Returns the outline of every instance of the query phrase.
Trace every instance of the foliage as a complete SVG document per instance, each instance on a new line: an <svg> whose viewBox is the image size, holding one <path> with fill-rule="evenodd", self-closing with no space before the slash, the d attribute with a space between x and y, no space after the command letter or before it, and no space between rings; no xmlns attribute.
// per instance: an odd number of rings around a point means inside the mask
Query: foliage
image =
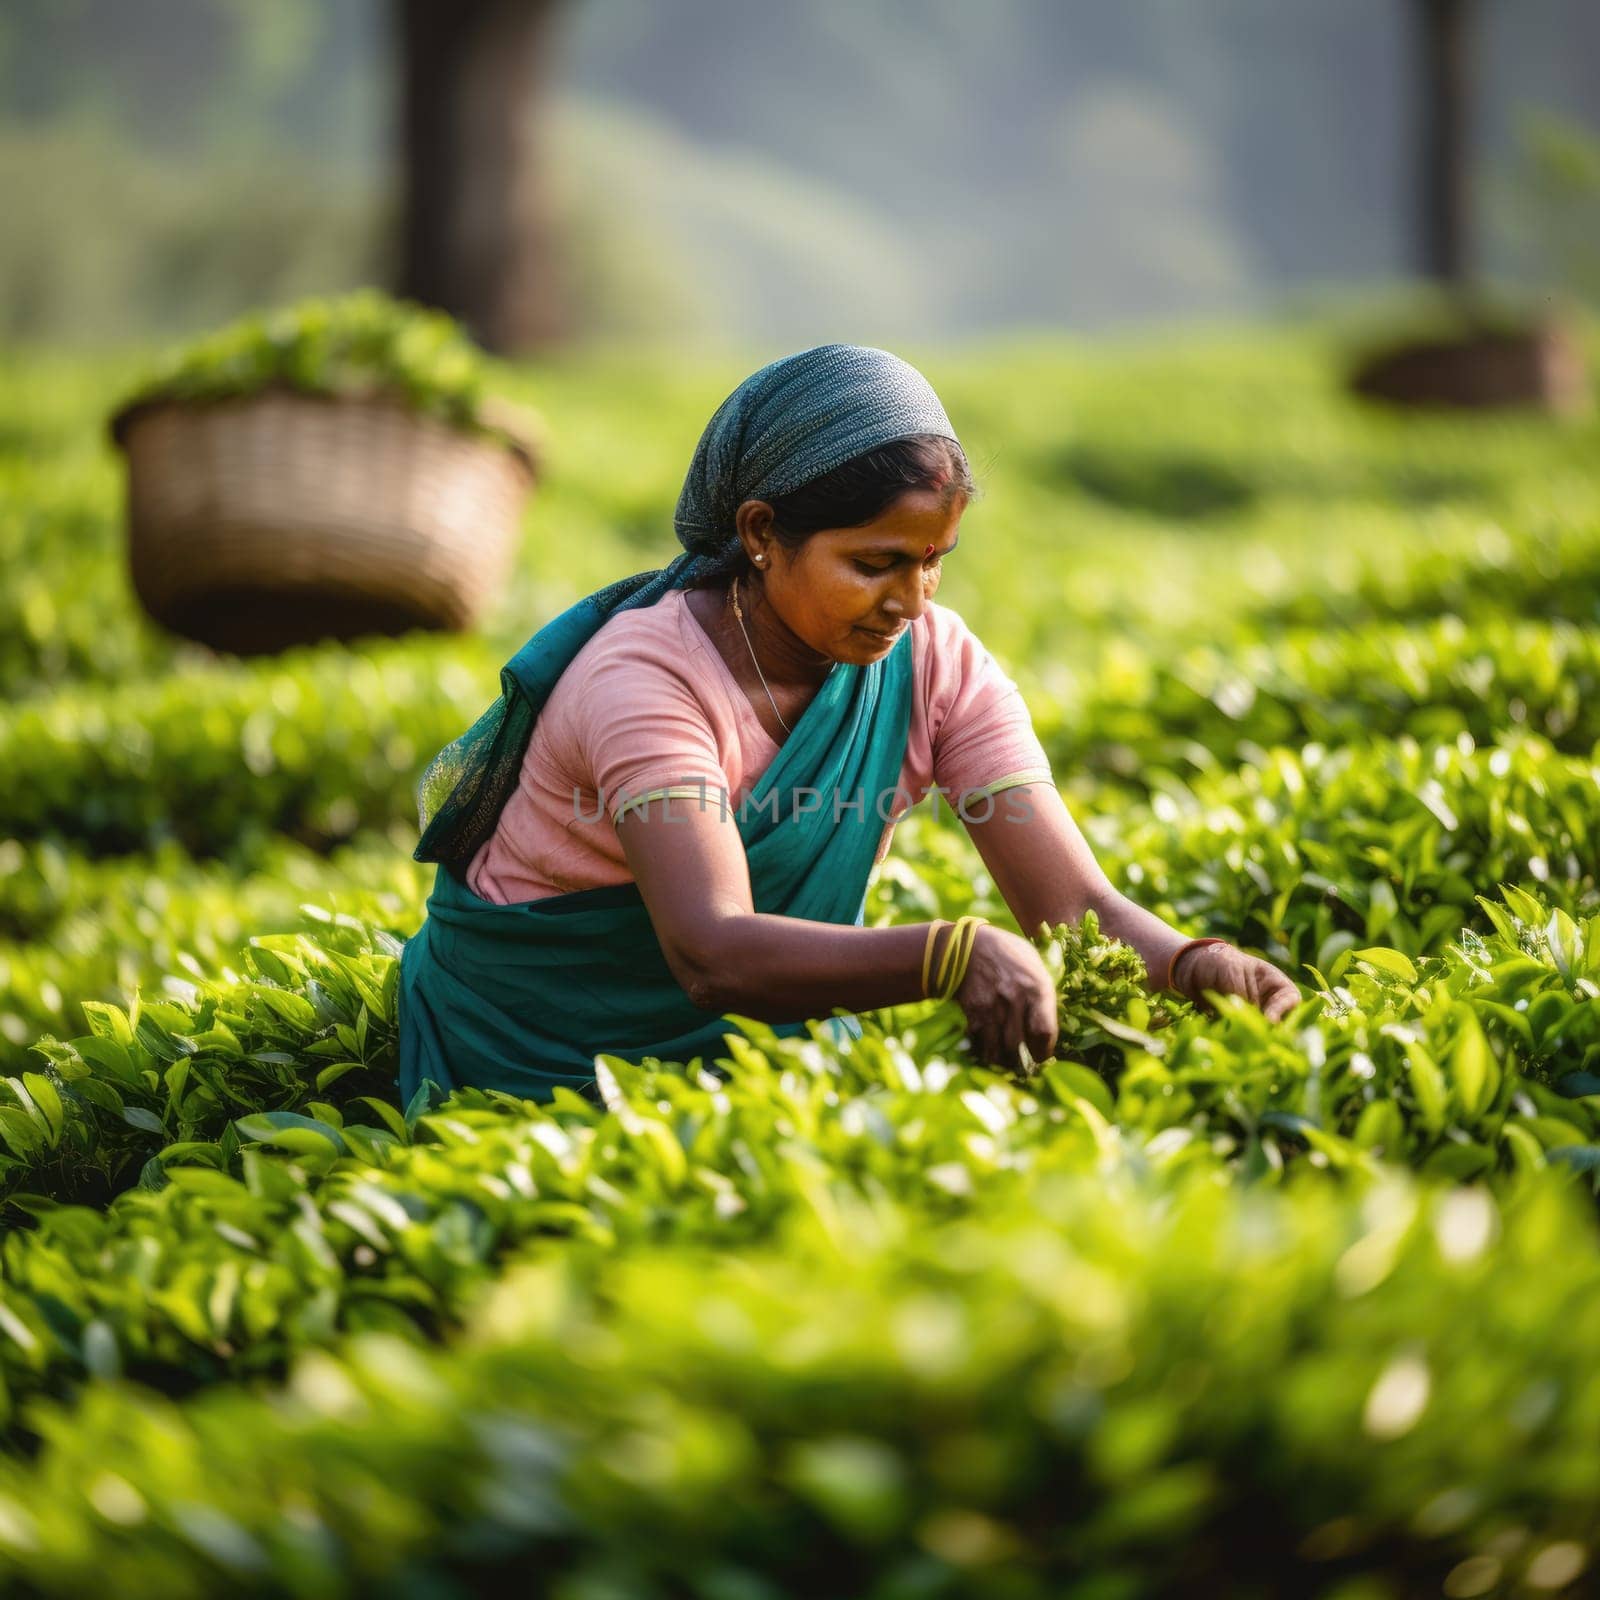
<svg viewBox="0 0 1600 1600"><path fill-rule="evenodd" d="M306 393L342 397L394 396L419 413L529 449L532 443L489 400L490 364L451 317L412 303L393 301L375 289L363 289L333 300L308 300L269 314L253 314L170 353L126 399L118 411L158 401L214 401L253 394L276 385Z"/></svg>
<svg viewBox="0 0 1600 1600"><path fill-rule="evenodd" d="M55 834L103 854L154 848L171 839L195 855L217 855L273 832L323 850L352 838L359 829L415 817L414 781L438 749L458 735L495 693L496 669L477 644L425 639L413 642L370 641L338 653L307 646L258 663L204 666L112 687L75 688L0 712L0 760L38 780L10 785L0 805L0 831L22 840Z"/></svg>
<svg viewBox="0 0 1600 1600"><path fill-rule="evenodd" d="M1093 908L1040 941L1058 997L1058 1057L1014 1077L975 1064L959 1007L930 1001L864 1013L859 1042L732 1018L721 1050L688 1064L601 1057L592 1097L395 1102L397 955L420 921L430 873L411 861L416 772L493 697L498 665L540 617L662 553L684 446L727 386L711 366L583 363L506 376L560 419L535 533L489 639L376 641L229 664L146 631L123 592L113 464L97 422L126 373L29 359L35 404L0 400L0 654L0 1326L0 1578L29 1593L468 1593L529 1581L558 1596L1327 1594L1345 1600L1580 1586L1600 1558L1593 1363L1600 1149L1600 657L1600 481L1595 426L1370 417L1332 393L1313 339L1068 357L1038 349L952 363L939 388L978 461L1006 449L940 594L1017 673L1069 804L1113 882L1185 931L1222 933L1287 968L1305 997L1280 1025L1239 999L1154 994L1137 952L1104 936ZM868 924L1011 913L950 812L908 816L869 891Z"/></svg>
<svg viewBox="0 0 1600 1600"><path fill-rule="evenodd" d="M1374 624L1349 632L1294 627L1267 639L1242 628L1236 638L1174 651L1120 649L1051 695L1033 696L1034 722L1058 772L1110 773L1135 786L1167 771L1230 769L1273 745L1348 745L1407 735L1423 743L1468 739L1483 745L1519 728L1545 737L1559 750L1586 756L1600 743L1600 630L1573 624L1494 616L1469 624L1454 614L1418 623Z"/></svg>
<svg viewBox="0 0 1600 1600"><path fill-rule="evenodd" d="M1473 1188L1436 1194L1393 1179L1357 1205L1314 1183L1268 1199L1202 1182L1157 1188L1108 1171L1036 1186L1014 1210L937 1225L897 1205L815 1193L808 1215L765 1248L728 1253L689 1246L600 1257L569 1247L507 1275L456 1348L431 1354L380 1332L299 1360L283 1393L264 1400L228 1386L179 1404L111 1380L94 1383L77 1406L32 1408L46 1444L36 1465L0 1468L0 1554L35 1592L78 1593L92 1580L135 1594L350 1592L397 1584L450 1594L480 1593L536 1566L549 1593L938 1594L1050 1595L1113 1574L1119 1592L1152 1596L1249 1585L1254 1593L1334 1594L1358 1572L1376 1594L1435 1591L1450 1573L1570 1580L1588 1567L1593 1531L1597 1272L1591 1225L1546 1185L1504 1210Z"/></svg>
<svg viewBox="0 0 1600 1600"><path fill-rule="evenodd" d="M1362 950L1287 1031L1268 1027L1250 1007L1229 1002L1215 1025L1177 1001L1152 1014L1136 956L1098 933L1092 912L1044 943L1061 1004L1063 1047L1038 1073L1014 1081L970 1062L949 1003L867 1014L865 1039L843 1046L818 1025L792 1040L746 1020L715 1061L640 1066L605 1057L598 1104L562 1092L548 1108L466 1090L438 1109L393 1109L395 964L392 939L354 923L344 939L278 938L253 944L245 979L198 987L193 1000L94 1010L92 1035L38 1046L49 1070L8 1080L0 1121L12 1204L39 1220L8 1243L0 1312L0 1366L11 1392L97 1371L89 1342L168 1389L279 1365L290 1350L359 1327L425 1336L458 1319L496 1262L534 1238L566 1238L609 1251L764 1236L817 1203L816 1183L942 1215L1006 1210L1016 1185L1113 1161L1158 1172L1235 1170L1245 1182L1273 1181L1300 1161L1365 1183L1399 1162L1433 1177L1509 1185L1552 1168L1593 1174L1600 1145L1600 915L1581 927L1514 890L1487 909L1496 931L1418 969L1390 948ZM137 1293L130 1298L128 1253L138 1255Z"/></svg>
<svg viewBox="0 0 1600 1600"><path fill-rule="evenodd" d="M1600 901L1593 803L1600 767L1593 758L1558 756L1540 739L1512 734L1483 751L1467 740L1424 746L1411 739L1260 752L1259 763L1182 782L1167 780L1146 807L1097 806L1085 825L1111 872L1140 903L1169 909L1182 923L1202 922L1298 972L1304 962L1326 967L1341 949L1382 938L1411 955L1435 952L1477 913L1478 894L1492 882L1524 883L1572 913L1593 910Z"/></svg>
<svg viewBox="0 0 1600 1600"><path fill-rule="evenodd" d="M325 856L270 834L254 850L238 847L225 859L197 862L173 843L147 855L93 859L46 843L25 851L16 839L0 844L0 1058L14 1069L29 1062L28 1047L41 1033L80 1034L88 1029L84 1002L117 1002L142 987L163 997L190 992L195 980L226 973L252 934L322 927L334 916L353 916L398 929L417 925L434 870L412 861L405 843L383 834L359 838Z"/></svg>
<svg viewBox="0 0 1600 1600"><path fill-rule="evenodd" d="M318 944L303 935L261 935L250 941L242 975L191 987L191 995L153 1001L137 995L127 1009L95 1001L84 1004L91 1032L66 1043L45 1035L34 1047L52 1069L44 1105L29 1076L5 1079L7 1104L0 1105L0 1190L26 1189L60 1201L102 1201L133 1183L160 1176L146 1165L162 1148L226 1142L231 1119L247 1113L298 1109L344 1085L335 1098L393 1093L397 939L343 917L344 930Z"/></svg>

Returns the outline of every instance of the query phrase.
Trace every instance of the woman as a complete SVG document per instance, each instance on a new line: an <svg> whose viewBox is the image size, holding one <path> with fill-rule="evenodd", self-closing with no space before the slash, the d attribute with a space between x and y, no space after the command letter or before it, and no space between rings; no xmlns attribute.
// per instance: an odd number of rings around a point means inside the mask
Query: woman
<svg viewBox="0 0 1600 1600"><path fill-rule="evenodd" d="M771 362L720 405L698 443L674 517L684 556L589 596L537 633L502 672L502 697L423 777L419 858L440 863L423 926L402 953L400 1013L402 1094L474 1084L546 1101L557 1087L593 1093L595 1054L679 1061L718 1053L728 1012L801 1033L805 1019L914 1001L932 992L936 973L964 1011L978 1058L1006 1067L1049 1058L1057 1036L1054 987L1030 942L994 926L862 926L867 879L899 816L933 784L955 806L1020 928L1075 921L1088 906L1178 991L1243 994L1276 1019L1300 998L1285 974L1219 940L1191 941L1122 896L1105 877L1061 800L1019 694L957 615L932 601L974 487L963 450L932 388L910 365L881 350L834 343Z"/></svg>

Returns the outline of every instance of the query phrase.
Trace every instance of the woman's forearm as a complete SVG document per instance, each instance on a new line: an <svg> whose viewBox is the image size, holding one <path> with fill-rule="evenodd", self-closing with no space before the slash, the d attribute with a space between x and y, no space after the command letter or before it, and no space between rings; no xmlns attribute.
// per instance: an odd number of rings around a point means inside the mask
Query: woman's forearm
<svg viewBox="0 0 1600 1600"><path fill-rule="evenodd" d="M862 928L756 913L728 918L712 937L707 975L689 991L704 1009L742 1014L765 1022L831 1014L836 1006L855 1012L924 999L921 974L929 923L880 928ZM1095 902L1102 932L1132 946L1144 960L1152 993L1163 989L1171 957L1188 941L1186 936L1115 890ZM932 966L935 971L951 932L946 926L935 937Z"/></svg>
<svg viewBox="0 0 1600 1600"><path fill-rule="evenodd" d="M742 1014L765 1022L829 1016L837 1006L854 1012L923 999L921 972L929 923L880 928L861 928L758 913L729 917L710 937L706 975L689 992L704 1009ZM934 966L942 955L951 930L946 926L935 937Z"/></svg>
<svg viewBox="0 0 1600 1600"><path fill-rule="evenodd" d="M1053 783L1038 783L1016 791L1027 796L1029 808L1021 824L996 816L967 828L1021 930L1031 935L1042 923L1076 925L1085 909L1095 909L1103 931L1135 948L1146 964L1153 991L1163 988L1172 954L1186 942L1185 937L1118 891L1097 863L1087 841Z"/></svg>

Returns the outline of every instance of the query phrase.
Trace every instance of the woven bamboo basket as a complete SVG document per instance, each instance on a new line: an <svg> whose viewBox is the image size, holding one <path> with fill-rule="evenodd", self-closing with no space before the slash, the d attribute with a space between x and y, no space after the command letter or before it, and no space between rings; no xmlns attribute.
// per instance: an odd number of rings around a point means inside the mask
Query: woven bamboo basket
<svg viewBox="0 0 1600 1600"><path fill-rule="evenodd" d="M127 406L111 420L111 434L127 455L129 560L133 588L152 617L172 631L219 649L250 655L316 640L424 628L461 631L476 621L509 573L524 503L537 475L533 447L464 432L387 396L327 397L272 386L247 396L208 401L154 399Z"/></svg>
<svg viewBox="0 0 1600 1600"><path fill-rule="evenodd" d="M1591 408L1590 386L1581 338L1562 321L1543 319L1518 329L1485 328L1446 337L1409 341L1369 356L1352 376L1351 387L1366 397L1406 406L1497 407L1531 407L1560 415L1581 416Z"/></svg>

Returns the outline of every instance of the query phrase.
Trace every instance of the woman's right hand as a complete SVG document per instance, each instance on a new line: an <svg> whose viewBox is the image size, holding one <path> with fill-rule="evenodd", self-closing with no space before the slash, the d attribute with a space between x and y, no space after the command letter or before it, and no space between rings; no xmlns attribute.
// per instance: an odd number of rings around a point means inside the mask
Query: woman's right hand
<svg viewBox="0 0 1600 1600"><path fill-rule="evenodd" d="M1006 930L985 924L977 930L966 973L954 997L968 1020L967 1036L980 1062L1013 1071L1022 1067L1020 1048L1025 1043L1033 1064L1052 1058L1059 1033L1056 988L1039 952L1028 940Z"/></svg>

